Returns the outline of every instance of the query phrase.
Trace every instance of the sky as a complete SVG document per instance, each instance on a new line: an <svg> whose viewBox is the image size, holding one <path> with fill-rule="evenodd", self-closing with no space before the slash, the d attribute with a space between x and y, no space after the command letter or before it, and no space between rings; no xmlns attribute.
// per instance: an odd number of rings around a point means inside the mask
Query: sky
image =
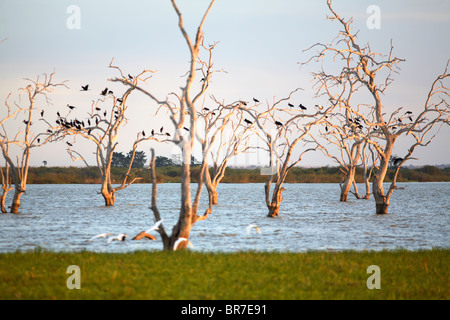
<svg viewBox="0 0 450 320"><path fill-rule="evenodd" d="M68 80L68 89L58 89L50 95L51 105L40 102L48 114L63 110L68 103L79 106L81 118L105 86L120 93L125 88L107 80L118 75L108 67L111 59L127 73L136 74L147 68L156 71L148 83L152 91L163 99L171 92L180 89L189 66L189 51L177 25L178 20L169 0L135 0L129 1L1 0L0 5L0 42L0 64L0 114L5 115L4 101L11 91L13 101L18 101L18 89L27 85L25 78L35 79L39 74L55 72L56 81ZM204 27L206 43L218 42L214 55L214 68L223 71L214 76L208 94L229 102L241 99L249 101L254 97L265 102L284 97L297 87L304 89L295 98L306 105L316 105L310 72L319 65L300 68L299 63L307 60L309 54L302 51L319 42L329 43L340 29L339 25L326 19L329 14L325 0L216 0ZM432 82L443 70L450 56L450 0L414 1L352 1L334 0L333 7L342 17L354 19L354 27L362 43L370 43L372 50L387 53L391 39L394 46L394 55L406 60L400 64L400 72L394 75L394 81L383 97L384 104L389 111L401 106L417 112L422 108ZM131 98L130 121L121 134L117 151L128 152L137 132L143 129L159 128L163 124L170 125L167 117L155 114L155 106L143 94L137 94ZM443 127L428 147L416 149L413 165L429 165L450 164L450 128ZM48 166L71 166L84 164L73 162L67 153L64 141L32 150L31 166L40 166L45 159ZM207 0L178 0L188 33L192 36L209 3ZM301 166L337 165L318 152L304 157ZM231 165L264 165L264 159L253 154L235 158ZM152 143L141 147L146 153L151 146L156 148L157 155L170 156L176 152L173 146ZM75 149L84 155L93 166L94 146L78 140ZM368 24L373 16L370 5L379 9L379 25ZM401 154L405 152L408 145L400 140L393 153ZM90 84L91 92L80 92L81 85Z"/></svg>

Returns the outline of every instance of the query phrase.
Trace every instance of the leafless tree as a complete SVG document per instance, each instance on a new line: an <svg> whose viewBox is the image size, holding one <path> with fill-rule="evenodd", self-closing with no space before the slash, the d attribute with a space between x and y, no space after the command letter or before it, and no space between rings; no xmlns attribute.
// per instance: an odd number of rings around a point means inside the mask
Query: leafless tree
<svg viewBox="0 0 450 320"><path fill-rule="evenodd" d="M368 43L362 47L357 37L358 32L354 33L352 29L352 18L346 21L335 12L331 5L331 0L326 1L331 13L328 19L338 22L343 29L338 34L331 44L317 43L309 49L317 49L317 53L309 60L323 61L331 57L335 68L341 63L339 72L329 76L337 83L346 79L351 82L356 84L354 91L363 91L363 97L371 101L365 104L369 107L367 112L360 112L353 106L348 106L353 114L359 117L362 125L374 128L367 140L374 148L379 156L379 165L373 179L372 190L376 205L376 213L383 214L388 212L390 196L396 187L396 178L399 169L410 157L417 146L427 146L433 138L437 127L448 121L449 108L448 103L448 88L444 83L448 76L447 70L448 64L443 73L438 76L433 83L424 103L423 109L416 117L408 109L405 113L401 107L387 115L381 97L385 94L387 89L392 82L392 72L398 72L398 64L404 60L393 56L393 48L392 41L389 53L385 56L373 51ZM395 143L400 136L411 136L414 141L407 154L396 162L397 168L391 185L386 193L383 188L384 181ZM373 113L374 120L370 119Z"/></svg>
<svg viewBox="0 0 450 320"><path fill-rule="evenodd" d="M171 0L172 5L178 17L178 26L188 47L190 55L190 62L189 69L185 76L186 81L179 94L172 92L168 96L173 97L172 101L167 97L163 99L159 99L151 92L123 78L115 78L110 81L120 82L127 86L137 89L150 98L151 101L157 105L157 110L167 110L170 120L175 130L170 136L171 141L182 150L181 179L181 203L178 221L172 229L172 234L168 235L161 223L158 230L162 238L164 250L173 250L175 242L180 239L187 239L175 248L178 250L186 248L192 226L198 221L206 219L211 212L211 203L203 215L198 215L199 206L205 171L207 167L207 157L210 151L204 149L202 163L200 167L197 188L194 199L191 196L191 176L190 169L191 159L198 128L197 106L200 98L204 95L209 86L211 76L214 71L212 61L212 50L216 44L204 45L203 25L215 1L211 1L200 22L194 40L189 36L185 28L182 15L175 1ZM152 148L151 166L153 174L152 204L151 208L157 221L162 220L156 202L157 195L156 176L154 169L155 156ZM202 50L207 53L208 58L204 60L199 56ZM202 73L202 79L195 81L198 71Z"/></svg>
<svg viewBox="0 0 450 320"><path fill-rule="evenodd" d="M39 111L36 105L39 101L39 97L43 97L48 105L50 100L47 94L52 92L56 87L62 86L67 88L65 81L58 83L53 83L54 72L49 75L45 74L42 77L38 76L36 80L26 79L29 84L24 88L20 89L19 99L19 103L14 102L14 109L10 104L11 93L6 99L5 104L7 113L0 122L1 129L0 136L0 146L6 163L4 173L2 170L3 196L2 202L3 202L7 192L11 190L10 183L11 178L14 185L14 194L11 207L11 213L18 213L21 196L26 191L28 171L32 149L42 146L50 141L50 137L44 132L37 132L33 129L36 124L35 121L36 117L35 113ZM41 121L45 110L40 109ZM20 98L26 96L26 101L22 102ZM6 211L2 203L2 212ZM17 119L24 114L24 119Z"/></svg>
<svg viewBox="0 0 450 320"><path fill-rule="evenodd" d="M93 143L95 146L96 167L98 168L101 178L101 188L100 192L104 198L105 206L114 206L115 202L115 193L129 186L142 177L136 177L132 178L132 168L137 148L141 142L152 140L158 140L157 136L164 136L159 133L152 135L148 131L147 135L143 129L137 132L136 138L132 146L131 158L126 172L120 184L114 187L111 175L111 164L114 152L118 145L118 139L121 131L128 122L126 115L129 107L127 103L128 98L134 90L134 87L129 87L119 99L114 94L114 93L106 88L100 93L104 97L92 102L91 109L87 114L87 119L81 121L76 118L69 118L72 112L71 109L65 117L59 115L56 121L57 127L51 127L51 132L50 136L57 137L73 137L73 142L66 141L68 146L67 150L73 161L82 160L89 167L88 161L86 160L85 156L74 149L77 139L81 138ZM145 82L148 78L148 74L153 72L150 70L145 70L131 79L129 76L124 74L120 68L114 65L111 60L109 67L119 71L121 79L127 79L136 86L140 81ZM109 107L102 108L103 104L112 103Z"/></svg>
<svg viewBox="0 0 450 320"><path fill-rule="evenodd" d="M249 140L253 125L245 121L244 113L238 110L240 102L235 102L226 106L223 102L217 101L213 96L213 99L217 106L216 108L208 108L204 107L201 112L198 112L199 124L203 126L203 130L199 130L197 138L201 143L203 152L209 149L211 158L212 166L211 170L205 170L205 185L208 191L210 199L213 205L218 203L218 198L217 187L225 175L225 172L229 162L232 158L249 150Z"/></svg>
<svg viewBox="0 0 450 320"><path fill-rule="evenodd" d="M308 148L306 146L310 140L312 129L325 121L328 114L333 110L334 106L330 106L325 109L317 109L310 113L311 107L308 112L308 107L301 105L301 107L288 102L294 93L301 89L296 89L289 94L288 97L275 101L264 109L260 111L261 104L249 107L241 105L240 109L246 111L249 117L251 122L255 123L258 130L256 132L262 142L262 148L268 152L269 158L269 168L262 169L261 173L268 176L265 186L265 200L269 211L267 217L275 217L279 215L279 209L283 199L282 194L285 189L283 185L290 169L300 163L304 155L311 151L317 150L317 146ZM297 147L300 142L304 142L304 148L299 151ZM275 184L272 191L271 189L273 181Z"/></svg>

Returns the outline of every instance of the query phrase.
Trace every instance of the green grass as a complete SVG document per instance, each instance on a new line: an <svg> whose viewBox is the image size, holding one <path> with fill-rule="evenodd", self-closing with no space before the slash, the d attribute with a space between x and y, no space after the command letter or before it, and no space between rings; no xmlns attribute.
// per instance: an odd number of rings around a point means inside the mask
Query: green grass
<svg viewBox="0 0 450 320"><path fill-rule="evenodd" d="M0 299L182 299L195 300L218 299L274 300L323 299L450 299L449 281L450 250L435 250L409 251L403 250L372 252L347 251L343 252L269 253L256 252L230 253L218 253L141 251L133 253L117 254L83 252L73 253L56 253L43 251L7 253L0 254ZM78 265L81 271L81 289L67 289L66 282L70 275L66 273L68 265ZM371 265L379 265L381 272L381 289L368 289L366 283L369 275L366 268Z"/></svg>

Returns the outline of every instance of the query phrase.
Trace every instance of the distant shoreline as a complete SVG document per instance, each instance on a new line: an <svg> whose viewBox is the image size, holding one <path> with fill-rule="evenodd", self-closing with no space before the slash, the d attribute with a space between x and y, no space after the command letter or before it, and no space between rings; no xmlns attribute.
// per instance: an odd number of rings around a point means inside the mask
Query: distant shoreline
<svg viewBox="0 0 450 320"><path fill-rule="evenodd" d="M29 167L28 184L100 184L101 180L97 167ZM286 179L285 183L339 183L344 176L338 167L318 167L310 168L296 167L291 169ZM431 166L422 166L424 167L406 168L401 168L398 177L397 182L450 182L450 167L442 168ZM256 168L249 169L245 168L227 168L225 176L220 183L266 183L268 176L260 174L260 169ZM156 167L158 183L176 183L180 182L180 178L181 168L176 166L170 166L166 167ZM150 169L144 168L137 168L133 172L134 176L142 177L134 183L151 183ZM114 167L111 169L112 179L114 184L121 183L126 171L125 168ZM191 182L196 183L197 179L199 167L191 167ZM357 168L355 179L357 183L363 183L362 174L362 168ZM393 173L393 169L389 169L385 182L390 182L390 178Z"/></svg>

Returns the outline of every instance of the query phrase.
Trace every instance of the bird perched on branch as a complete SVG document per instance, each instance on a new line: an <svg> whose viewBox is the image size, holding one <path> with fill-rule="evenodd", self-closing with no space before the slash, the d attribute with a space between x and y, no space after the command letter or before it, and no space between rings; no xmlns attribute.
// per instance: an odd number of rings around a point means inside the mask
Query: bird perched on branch
<svg viewBox="0 0 450 320"><path fill-rule="evenodd" d="M283 124L281 122L277 121L275 121L275 125L279 126L283 126Z"/></svg>
<svg viewBox="0 0 450 320"><path fill-rule="evenodd" d="M102 92L101 90L101 95L106 96L106 95L108 92L108 88L105 88Z"/></svg>
<svg viewBox="0 0 450 320"><path fill-rule="evenodd" d="M307 110L307 109L304 105L300 104L299 107L303 110Z"/></svg>
<svg viewBox="0 0 450 320"><path fill-rule="evenodd" d="M293 106L294 108L294 105L290 103L288 103L288 106L292 108Z"/></svg>
<svg viewBox="0 0 450 320"><path fill-rule="evenodd" d="M259 103L261 101L257 100L259 99L253 98L253 100L255 103Z"/></svg>
<svg viewBox="0 0 450 320"><path fill-rule="evenodd" d="M252 121L248 120L249 119L244 119L245 122L249 124L252 124Z"/></svg>
<svg viewBox="0 0 450 320"><path fill-rule="evenodd" d="M67 104L67 107L72 110L75 108L74 106Z"/></svg>

